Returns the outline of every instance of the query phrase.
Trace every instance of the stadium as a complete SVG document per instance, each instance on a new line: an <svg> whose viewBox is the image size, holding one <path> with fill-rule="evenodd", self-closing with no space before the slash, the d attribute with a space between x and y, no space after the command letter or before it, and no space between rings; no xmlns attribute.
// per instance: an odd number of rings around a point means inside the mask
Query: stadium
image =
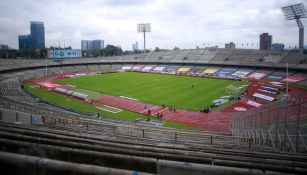
<svg viewBox="0 0 307 175"><path fill-rule="evenodd" d="M145 32L151 32L151 23L137 24L137 31L143 35L144 47L143 52L128 51L124 54L117 53L107 54L103 48L104 40L81 40L81 49L63 48L45 47L44 22L31 21L31 34L18 36L19 50L12 51L13 59L9 59L9 46L0 44L0 170L6 174L52 174L63 175L70 174L95 175L102 174L123 175L160 174L165 175L174 174L178 175L185 174L198 175L202 174L227 175L237 174L266 175L293 174L307 174L307 55L304 51L304 28L300 18L307 18L307 12L302 3L283 7L282 11L287 20L295 20L299 28L299 47L292 50L284 50L284 44L274 43L282 47L282 51L271 50L272 37L265 33L260 35L259 50L248 48L235 48L233 41L225 44L225 48L207 47L184 48L145 50ZM115 25L118 9L122 9L128 24L129 19L126 10L133 9L137 13L139 7L146 8L148 2L136 3L131 1L120 4L106 1L98 5L93 1L66 7L65 13L52 9L58 5L55 0L50 7L53 15L47 14L47 19L60 14L78 21L87 35L99 36L94 29L89 31L84 27L89 24L98 26L85 21L98 21L91 16L106 9L91 7L105 5L111 21L98 22ZM191 9L184 2L184 9L171 6L162 3L163 8L176 11L176 18L186 12L192 16L184 15L185 20L198 18L187 12ZM49 41L61 35L48 29ZM151 2L150 11L161 6L161 1ZM82 15L78 16L76 12L85 14L87 8L91 9L82 25ZM273 15L277 11L274 2L268 14ZM73 40L81 38L82 33L76 30ZM246 14L246 8L250 3L243 5L246 17L257 12L253 11ZM111 31L110 35L116 39L117 31ZM14 60L14 53L24 55ZM234 19L245 24L236 14ZM62 30L60 22L52 21ZM230 6L226 3L211 6ZM112 45L107 45L114 49L122 48ZM164 36L157 34L157 41ZM131 47L138 48L137 42ZM78 11L77 6L81 6L82 10ZM116 17L111 15L114 9ZM73 15L68 12L73 8ZM0 32L4 31L0 24ZM5 11L7 4L3 3ZM68 27L74 27L71 22ZM3 56L6 50L6 60ZM194 36L187 33L187 37ZM214 21L213 25L219 24Z"/></svg>
<svg viewBox="0 0 307 175"><path fill-rule="evenodd" d="M306 173L306 104L307 94L306 90L307 76L306 55L286 53L240 49L219 49L205 48L110 57L66 59L61 63L48 60L47 70L45 60L19 60L1 59L1 150L7 152L1 155L1 161L11 166L0 167L6 169L22 167L31 172L33 168L41 172L72 172L86 174L95 169L96 173L107 172L111 174L156 173L171 174L175 172L183 174L187 172L196 174L200 172L227 174L253 174ZM212 106L214 100L220 100L218 106ZM210 108L208 114L201 110ZM216 92L208 96L206 91ZM163 117L158 118L157 113L161 113ZM213 88L206 89L206 85ZM286 94L287 84L289 90Z"/></svg>

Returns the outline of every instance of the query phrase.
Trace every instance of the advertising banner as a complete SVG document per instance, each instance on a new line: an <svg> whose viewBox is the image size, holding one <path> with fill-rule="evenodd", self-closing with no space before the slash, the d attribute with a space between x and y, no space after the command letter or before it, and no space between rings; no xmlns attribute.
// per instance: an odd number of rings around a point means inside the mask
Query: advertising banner
<svg viewBox="0 0 307 175"><path fill-rule="evenodd" d="M231 75L233 72L233 71L226 70L222 70L218 72L218 76L221 76L222 77Z"/></svg>
<svg viewBox="0 0 307 175"><path fill-rule="evenodd" d="M146 72L147 72L153 69L155 67L152 65L149 65L145 66L145 67L140 70Z"/></svg>
<svg viewBox="0 0 307 175"><path fill-rule="evenodd" d="M281 75L275 75L273 74L266 77L267 80L275 81L278 81L282 79L283 78L285 77Z"/></svg>
<svg viewBox="0 0 307 175"><path fill-rule="evenodd" d="M82 56L82 51L79 49L72 49L70 50L49 50L48 53L48 57L51 58L57 59L68 58L78 58Z"/></svg>
<svg viewBox="0 0 307 175"><path fill-rule="evenodd" d="M262 94L258 93L254 93L253 96L256 97L269 101L273 101L275 98Z"/></svg>
<svg viewBox="0 0 307 175"><path fill-rule="evenodd" d="M156 67L152 70L155 71L161 71L165 69L165 67L159 66Z"/></svg>
<svg viewBox="0 0 307 175"><path fill-rule="evenodd" d="M260 79L266 76L268 74L264 73L259 73L255 72L247 76L249 78Z"/></svg>
<svg viewBox="0 0 307 175"><path fill-rule="evenodd" d="M251 72L245 71L237 71L231 75L236 76L237 76L241 78L246 76L246 75L250 73Z"/></svg>
<svg viewBox="0 0 307 175"><path fill-rule="evenodd" d="M207 69L202 73L207 74L213 74L219 70L217 69Z"/></svg>
<svg viewBox="0 0 307 175"><path fill-rule="evenodd" d="M181 67L183 68L180 68L176 71L179 72L186 72L190 70L192 68L187 68Z"/></svg>
<svg viewBox="0 0 307 175"><path fill-rule="evenodd" d="M121 69L124 70L129 70L134 66L132 65L123 65Z"/></svg>
<svg viewBox="0 0 307 175"><path fill-rule="evenodd" d="M282 82L285 82L294 83L302 81L306 79L304 76L297 76L293 75L295 76L290 76L282 80Z"/></svg>

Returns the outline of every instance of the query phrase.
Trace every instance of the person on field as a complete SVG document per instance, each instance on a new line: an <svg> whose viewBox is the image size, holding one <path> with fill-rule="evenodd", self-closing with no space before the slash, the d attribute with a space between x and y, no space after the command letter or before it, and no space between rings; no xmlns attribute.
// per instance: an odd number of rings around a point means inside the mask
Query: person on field
<svg viewBox="0 0 307 175"><path fill-rule="evenodd" d="M151 114L151 110L149 108L148 113L149 116Z"/></svg>

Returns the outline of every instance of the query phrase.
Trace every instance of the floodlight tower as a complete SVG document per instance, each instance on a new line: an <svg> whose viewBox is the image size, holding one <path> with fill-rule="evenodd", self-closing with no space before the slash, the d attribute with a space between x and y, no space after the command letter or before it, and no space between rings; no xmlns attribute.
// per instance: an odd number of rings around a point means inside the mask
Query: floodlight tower
<svg viewBox="0 0 307 175"><path fill-rule="evenodd" d="M302 3L298 3L300 4L289 5L291 6L282 7L282 11L287 21L288 20L296 20L297 24L299 28L299 53L303 54L304 46L304 27L300 19L301 18L306 18L307 16L307 12Z"/></svg>
<svg viewBox="0 0 307 175"><path fill-rule="evenodd" d="M138 24L137 27L137 32L139 33L143 33L144 35L144 54L145 52L146 47L145 36L146 31L147 32L151 32L151 24L149 23L141 23L143 24Z"/></svg>

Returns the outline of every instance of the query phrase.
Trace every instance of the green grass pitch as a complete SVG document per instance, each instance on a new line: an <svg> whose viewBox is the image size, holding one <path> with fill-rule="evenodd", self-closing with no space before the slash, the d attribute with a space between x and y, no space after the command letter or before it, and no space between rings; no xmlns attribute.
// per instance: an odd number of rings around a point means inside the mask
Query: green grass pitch
<svg viewBox="0 0 307 175"><path fill-rule="evenodd" d="M116 96L124 96L134 98L140 101L152 104L171 106L180 109L184 109L196 111L210 106L212 101L226 94L226 87L230 85L240 86L247 83L239 81L217 79L180 76L156 74L128 72L124 72L120 73L112 73L106 74L65 79L56 81L63 84L70 84L82 89Z"/></svg>

